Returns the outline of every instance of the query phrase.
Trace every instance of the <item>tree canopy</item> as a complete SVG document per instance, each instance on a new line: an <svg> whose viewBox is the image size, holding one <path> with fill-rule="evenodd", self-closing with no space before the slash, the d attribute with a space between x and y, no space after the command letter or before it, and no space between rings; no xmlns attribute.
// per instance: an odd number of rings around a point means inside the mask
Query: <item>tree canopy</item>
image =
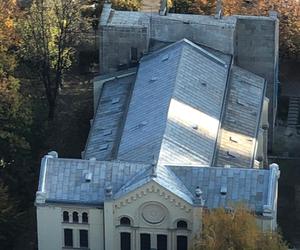
<svg viewBox="0 0 300 250"><path fill-rule="evenodd" d="M81 4L79 0L33 0L32 5L25 15L20 25L20 29L22 36L22 40L23 60L28 61L39 75L44 87L49 106L49 118L53 119L56 105L56 99L60 88L63 84L63 73L70 67L75 51L75 47L80 40L82 23L80 8Z"/></svg>
<svg viewBox="0 0 300 250"><path fill-rule="evenodd" d="M268 15L270 10L277 11L279 15L280 27L280 51L282 56L287 57L298 57L300 54L300 6L299 1L273 0L222 0L223 11L224 15L234 15L238 14L245 15L261 15L265 16ZM210 15L215 13L216 0L174 0L170 2L171 10L177 13L182 13L205 14Z"/></svg>
<svg viewBox="0 0 300 250"><path fill-rule="evenodd" d="M229 212L222 208L205 212L203 218L203 231L201 234L201 239L195 242L196 249L203 250L221 250L225 249L236 250L244 249L255 250L285 250L289 249L279 233L268 231L264 232L258 227L255 215L250 212L249 210L242 206L238 206L231 210Z"/></svg>

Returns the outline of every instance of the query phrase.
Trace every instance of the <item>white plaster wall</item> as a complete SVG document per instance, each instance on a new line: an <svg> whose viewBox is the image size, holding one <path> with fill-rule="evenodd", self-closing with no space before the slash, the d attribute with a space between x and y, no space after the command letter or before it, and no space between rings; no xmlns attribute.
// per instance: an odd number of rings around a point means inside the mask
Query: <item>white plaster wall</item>
<svg viewBox="0 0 300 250"><path fill-rule="evenodd" d="M61 209L57 207L52 207L48 206L40 207L38 205L37 210L37 219L38 241L38 249L41 250L57 250L62 248L62 238L61 215Z"/></svg>
<svg viewBox="0 0 300 250"><path fill-rule="evenodd" d="M73 230L73 238L74 248L79 247L79 230L84 229L88 230L89 240L89 250L104 250L103 219L103 209L75 207L66 206L62 207L52 206L38 206L37 209L38 242L38 250L61 250L64 244L63 241L64 233L63 229L68 228ZM88 213L88 224L76 223L62 223L62 217L63 211L77 211L80 215L83 211Z"/></svg>
<svg viewBox="0 0 300 250"><path fill-rule="evenodd" d="M151 233L151 247L156 250L156 235L161 234L166 234L168 237L168 250L176 249L176 235L186 235L191 239L193 235L193 220L199 220L199 226L201 218L195 218L193 211L192 206L168 191L153 181L144 186L115 201L110 203L110 214L114 226L106 225L106 229L113 232L109 233L113 239L104 238L107 240L112 240L111 244L107 244L107 248L116 250L120 249L120 232L130 232L131 234L132 250L140 250L140 233ZM149 224L141 217L141 209L146 203L161 204L164 208L166 212L166 217L160 224ZM188 230L175 230L177 221L181 219L188 222ZM119 223L121 217L125 216L128 217L132 220L132 227L120 226Z"/></svg>

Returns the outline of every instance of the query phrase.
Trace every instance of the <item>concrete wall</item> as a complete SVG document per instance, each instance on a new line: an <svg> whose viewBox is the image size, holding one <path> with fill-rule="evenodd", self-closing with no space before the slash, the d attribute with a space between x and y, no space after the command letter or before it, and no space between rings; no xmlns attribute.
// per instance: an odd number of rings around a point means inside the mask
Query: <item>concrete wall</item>
<svg viewBox="0 0 300 250"><path fill-rule="evenodd" d="M105 232L109 238L105 237L105 241L109 240L112 242L107 242L106 249L120 250L120 232L127 232L131 233L132 250L140 250L140 233L149 233L151 236L151 247L156 250L156 236L159 234L164 234L168 236L168 250L176 249L176 235L186 235L190 241L193 236L193 231L198 231L200 228L201 218L201 214L195 213L198 208L194 208L190 205L154 182L150 182L150 183L126 195L120 199L110 203L110 209L104 210L109 213L104 215L110 223L106 224ZM144 208L149 205L154 205L154 212L149 211L150 216L161 213L155 210L156 206L160 207L166 217L160 223L154 224L149 223L143 218L144 212ZM182 219L188 223L188 230L176 230L176 226L177 221ZM120 218L125 216L131 219L131 226L129 227L120 225Z"/></svg>
<svg viewBox="0 0 300 250"><path fill-rule="evenodd" d="M127 69L131 64L131 48L137 48L137 52L139 59L143 53L148 51L149 36L147 27L127 27L123 26L119 27L113 26L100 26L100 73L102 74L117 71L119 65L127 65Z"/></svg>
<svg viewBox="0 0 300 250"><path fill-rule="evenodd" d="M38 241L38 250L61 250L64 245L64 228L73 229L73 244L74 248L79 248L79 230L84 229L88 230L89 242L89 250L104 250L103 219L103 211L102 209L65 206L66 207L48 206L37 206L37 219ZM69 211L70 215L73 211L77 211L79 214L79 223L72 223L71 216L70 217L70 223L63 223L63 211ZM81 215L83 211L88 213L88 224L81 223Z"/></svg>
<svg viewBox="0 0 300 250"><path fill-rule="evenodd" d="M270 99L269 108L269 123L270 127L269 132L269 148L271 148L273 139L273 129L275 124L275 120L277 107L277 87L278 53L278 21L275 19L261 17L238 17L236 29L235 56L235 64L266 79L267 81L267 87L266 96Z"/></svg>
<svg viewBox="0 0 300 250"><path fill-rule="evenodd" d="M151 19L151 38L155 40L166 42L175 42L184 38L188 39L192 41L215 49L228 54L233 54L234 34L234 24L217 24L218 21L211 17L212 20L207 20L203 23L189 22L180 21L166 17L156 16ZM208 17L203 17L204 19L208 19ZM199 20L200 18L203 16L199 16Z"/></svg>

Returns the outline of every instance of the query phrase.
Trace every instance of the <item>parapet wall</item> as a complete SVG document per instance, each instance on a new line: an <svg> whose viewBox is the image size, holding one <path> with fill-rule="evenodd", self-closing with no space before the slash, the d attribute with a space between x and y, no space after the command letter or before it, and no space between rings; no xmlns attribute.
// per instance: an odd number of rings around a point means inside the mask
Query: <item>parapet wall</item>
<svg viewBox="0 0 300 250"><path fill-rule="evenodd" d="M201 16L198 16L197 22L180 20L163 16L156 16L151 19L150 28L151 26L151 38L155 40L166 42L175 42L184 38L188 39L192 41L215 49L227 54L233 54L234 35L235 25L233 24L222 23L220 24L212 17L203 17L205 22L201 23ZM212 18L212 21L208 20Z"/></svg>
<svg viewBox="0 0 300 250"><path fill-rule="evenodd" d="M116 71L119 69L128 67L132 66L132 49L136 49L137 60L146 52L148 51L149 35L147 27L133 27L119 26L121 27L113 26L100 26L100 73L107 73Z"/></svg>
<svg viewBox="0 0 300 250"><path fill-rule="evenodd" d="M270 100L268 113L269 117L269 147L270 149L273 141L273 129L275 122L277 106L278 84L278 20L264 17L245 17L239 16L237 18L235 44L235 64L266 79L267 85L266 95Z"/></svg>

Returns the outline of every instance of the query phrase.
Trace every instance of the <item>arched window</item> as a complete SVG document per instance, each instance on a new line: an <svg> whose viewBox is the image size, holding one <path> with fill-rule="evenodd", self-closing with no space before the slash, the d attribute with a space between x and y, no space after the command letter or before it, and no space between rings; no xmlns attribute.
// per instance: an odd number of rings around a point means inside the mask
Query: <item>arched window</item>
<svg viewBox="0 0 300 250"><path fill-rule="evenodd" d="M131 225L130 219L126 217L122 217L120 220L120 225L124 225L129 226Z"/></svg>
<svg viewBox="0 0 300 250"><path fill-rule="evenodd" d="M85 211L83 214L82 212L82 223L88 223L88 215Z"/></svg>
<svg viewBox="0 0 300 250"><path fill-rule="evenodd" d="M187 229L187 222L182 220L181 220L177 222L177 228L180 229Z"/></svg>
<svg viewBox="0 0 300 250"><path fill-rule="evenodd" d="M74 223L78 223L79 222L78 213L79 212L73 212L73 221Z"/></svg>
<svg viewBox="0 0 300 250"><path fill-rule="evenodd" d="M63 214L63 222L69 222L69 212L68 211L64 211Z"/></svg>

